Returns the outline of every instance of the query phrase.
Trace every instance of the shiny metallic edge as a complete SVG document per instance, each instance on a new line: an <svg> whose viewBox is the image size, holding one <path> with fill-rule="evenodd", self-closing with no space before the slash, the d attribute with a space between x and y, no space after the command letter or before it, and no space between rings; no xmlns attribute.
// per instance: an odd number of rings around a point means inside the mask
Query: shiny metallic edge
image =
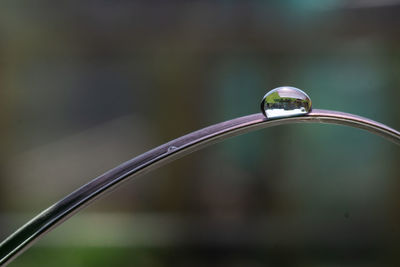
<svg viewBox="0 0 400 267"><path fill-rule="evenodd" d="M303 116L269 120L262 114L255 114L237 118L213 125L188 134L157 147L130 160L99 176L70 194L45 210L21 227L0 244L0 265L3 266L7 264L24 251L41 237L50 231L96 199L111 191L130 178L136 177L202 148L230 137L264 128L285 124L311 122L337 124L363 129L383 137L400 146L400 132L385 125L366 118L346 113L334 111L313 109L310 113ZM174 149L167 148L174 147Z"/></svg>

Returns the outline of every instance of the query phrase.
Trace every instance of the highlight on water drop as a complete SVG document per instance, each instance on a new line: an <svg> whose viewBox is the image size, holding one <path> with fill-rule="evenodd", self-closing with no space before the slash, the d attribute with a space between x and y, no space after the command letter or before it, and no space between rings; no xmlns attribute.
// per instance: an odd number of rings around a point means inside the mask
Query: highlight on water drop
<svg viewBox="0 0 400 267"><path fill-rule="evenodd" d="M261 104L261 110L264 115L269 119L289 117L296 116L304 115L310 112L312 108L312 103L310 97L305 93L301 90L295 87L283 86L274 89L268 92L263 98Z"/></svg>

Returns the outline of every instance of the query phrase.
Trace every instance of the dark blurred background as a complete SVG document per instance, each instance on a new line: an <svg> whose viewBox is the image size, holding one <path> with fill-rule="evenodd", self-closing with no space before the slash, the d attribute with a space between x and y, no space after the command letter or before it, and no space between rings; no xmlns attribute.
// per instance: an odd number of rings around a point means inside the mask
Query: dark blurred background
<svg viewBox="0 0 400 267"><path fill-rule="evenodd" d="M122 162L185 133L225 120L257 112L261 98L270 89L284 85L299 87L310 95L314 107L344 111L368 117L400 129L400 0L216 1L27 1L6 0L0 3L0 235L4 238L36 214L93 178ZM364 131L341 126L308 124L276 127L237 137L195 153L127 184L80 212L41 240L9 266L333 266L400 266L400 149L389 142Z"/></svg>

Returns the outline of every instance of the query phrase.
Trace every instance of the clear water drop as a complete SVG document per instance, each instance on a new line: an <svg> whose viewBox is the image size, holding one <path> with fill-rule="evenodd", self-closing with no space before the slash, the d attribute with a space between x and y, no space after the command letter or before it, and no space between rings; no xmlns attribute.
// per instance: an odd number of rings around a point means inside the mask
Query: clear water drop
<svg viewBox="0 0 400 267"><path fill-rule="evenodd" d="M312 105L310 97L300 89L293 87L285 86L276 88L268 92L263 98L261 104L261 108L262 112L268 119L288 117L303 115L308 113L312 110Z"/></svg>
<svg viewBox="0 0 400 267"><path fill-rule="evenodd" d="M169 148L168 146L167 152L171 152L176 150L178 148L175 146L170 146Z"/></svg>

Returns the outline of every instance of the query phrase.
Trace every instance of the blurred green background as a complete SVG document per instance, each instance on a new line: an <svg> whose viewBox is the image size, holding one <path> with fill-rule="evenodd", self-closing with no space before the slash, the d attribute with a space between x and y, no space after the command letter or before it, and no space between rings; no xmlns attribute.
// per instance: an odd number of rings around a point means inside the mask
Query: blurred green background
<svg viewBox="0 0 400 267"><path fill-rule="evenodd" d="M36 214L93 178L122 162L176 137L220 121L258 112L260 99L270 89L284 85L299 87L312 97L314 107L344 111L368 117L400 130L400 1L357 0L257 1L49 1L7 1L0 2L0 238L4 238ZM365 131L340 126L308 124L276 127L237 137L195 153L125 185L79 213L50 233L13 262L10 266L343 266L400 266L400 149L394 145Z"/></svg>

